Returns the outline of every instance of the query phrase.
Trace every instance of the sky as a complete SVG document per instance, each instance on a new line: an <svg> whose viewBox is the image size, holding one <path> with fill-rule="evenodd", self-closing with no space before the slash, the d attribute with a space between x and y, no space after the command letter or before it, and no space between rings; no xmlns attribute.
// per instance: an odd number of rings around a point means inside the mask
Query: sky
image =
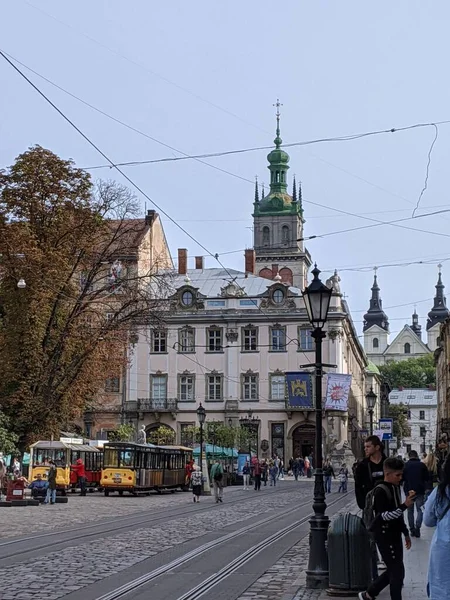
<svg viewBox="0 0 450 600"><path fill-rule="evenodd" d="M2 5L2 37L0 49L78 97L146 135L141 135L98 113L22 67L23 71L113 162L142 161L210 153L272 145L275 132L275 101L281 101L281 136L287 144L450 120L450 80L448 75L450 4L445 0L424 3L419 0L322 2L254 0L223 2L200 0L196 2L100 1L17 0ZM424 330L437 278L437 263L443 263L443 280L450 294L450 212L399 222L418 231L383 225L346 233L337 232L383 221L410 219L424 187L429 159L428 180L415 216L450 209L448 194L448 154L450 123L346 140L290 147L289 188L294 174L302 182L306 236L318 236L305 244L326 279L336 267L357 328L361 332L376 265L382 298L394 335L410 320L415 304ZM244 269L243 249L252 245L252 215L255 175L268 186L267 149L206 159L212 167L191 159L124 167L124 171L168 215L229 268ZM82 167L104 165L106 161L0 56L0 169L12 164L16 156L37 143ZM194 256L206 252L160 212L173 257L181 246L188 249L192 269ZM93 177L126 182L116 170L105 168L89 170ZM156 207L138 193L143 210ZM205 266L220 266L211 256Z"/></svg>

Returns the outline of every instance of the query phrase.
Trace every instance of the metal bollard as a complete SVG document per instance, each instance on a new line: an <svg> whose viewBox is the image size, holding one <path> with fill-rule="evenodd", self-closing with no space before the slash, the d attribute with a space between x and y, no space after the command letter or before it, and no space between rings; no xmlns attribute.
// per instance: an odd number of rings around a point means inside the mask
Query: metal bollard
<svg viewBox="0 0 450 600"><path fill-rule="evenodd" d="M328 596L342 596L355 595L359 592L366 590L372 578L372 558L370 537L360 517L347 513L337 517L329 528L328 537L329 581Z"/></svg>

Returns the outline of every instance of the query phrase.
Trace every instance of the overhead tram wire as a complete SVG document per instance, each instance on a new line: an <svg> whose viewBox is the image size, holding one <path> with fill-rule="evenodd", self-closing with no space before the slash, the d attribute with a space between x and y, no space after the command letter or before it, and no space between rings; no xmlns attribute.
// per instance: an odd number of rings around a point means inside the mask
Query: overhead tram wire
<svg viewBox="0 0 450 600"><path fill-rule="evenodd" d="M21 77L39 93L44 99L66 121L106 160L110 163L111 167L115 168L129 183L184 233L210 256L214 258L229 276L230 280L234 280L228 268L220 261L218 253L214 254L176 221L161 207L139 186L118 166L62 111L40 90L38 86L31 81L5 54L1 49L0 54L10 66L21 75ZM267 317L271 317L268 315L258 305L258 310ZM244 289L238 284L237 284L242 291Z"/></svg>
<svg viewBox="0 0 450 600"><path fill-rule="evenodd" d="M206 162L196 157L193 157L174 147L165 143L150 135L134 127L96 107L60 86L17 59L10 54L2 50L1 52L8 57L48 83L95 111L125 127L157 143L184 155L187 158L191 158L214 169L254 185L254 181ZM305 203L307 203L348 216L352 216L376 222L381 225L385 223L377 220L353 213L310 201L305 199ZM312 235L301 239L304 241L322 237L355 231L369 227L359 227L318 235ZM391 222L385 222L387 224L395 225L394 223L439 213L444 211L439 212L427 214ZM424 230L418 230L414 228L409 228L412 230L446 237L450 237L445 234L441 234L437 232L431 232ZM240 252L242 250L226 252L221 254L228 254ZM115 166L123 166L130 163L115 163ZM396 225L400 228L409 229L404 226ZM114 168L111 164L107 168ZM267 149L272 148L268 146Z"/></svg>

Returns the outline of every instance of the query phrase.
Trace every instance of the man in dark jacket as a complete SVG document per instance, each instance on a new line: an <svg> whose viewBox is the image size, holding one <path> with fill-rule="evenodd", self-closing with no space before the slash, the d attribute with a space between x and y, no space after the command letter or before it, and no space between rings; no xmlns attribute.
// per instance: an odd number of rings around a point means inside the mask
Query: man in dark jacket
<svg viewBox="0 0 450 600"><path fill-rule="evenodd" d="M405 466L403 473L404 487L405 496L408 496L409 491L415 491L414 503L409 506L407 511L409 528L412 537L420 537L420 529L422 524L423 516L422 508L424 504L425 494L427 487L429 476L428 468L420 460L417 452L412 449L409 453L409 459ZM414 505L416 508L416 521L414 513Z"/></svg>
<svg viewBox="0 0 450 600"><path fill-rule="evenodd" d="M382 450L382 444L379 438L373 435L368 437L365 442L365 452L366 458L361 461L356 468L354 473L355 481L355 491L357 503L360 509L364 509L367 493L371 491L384 478L383 465L386 458Z"/></svg>

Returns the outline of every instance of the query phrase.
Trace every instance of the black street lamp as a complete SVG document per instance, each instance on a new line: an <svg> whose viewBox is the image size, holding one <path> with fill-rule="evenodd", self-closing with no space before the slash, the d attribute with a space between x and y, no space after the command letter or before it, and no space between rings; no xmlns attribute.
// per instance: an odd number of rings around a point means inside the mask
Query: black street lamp
<svg viewBox="0 0 450 600"><path fill-rule="evenodd" d="M370 421L370 427L369 431L371 436L373 435L373 418L374 410L376 403L377 399L377 395L374 392L372 386L369 391L366 395L366 400Z"/></svg>
<svg viewBox="0 0 450 600"><path fill-rule="evenodd" d="M197 415L200 427L200 449L199 458L200 468L202 471L203 467L203 463L202 465L203 457L203 426L205 422L206 416L206 410L202 405L201 402L197 410Z"/></svg>
<svg viewBox="0 0 450 600"><path fill-rule="evenodd" d="M251 454L253 437L256 428L256 452L257 454L258 438L257 427L259 424L259 419L253 416L253 411L249 408L247 415L247 417L243 417L239 419L241 425L247 428L248 434L249 456L250 464L251 466Z"/></svg>
<svg viewBox="0 0 450 600"><path fill-rule="evenodd" d="M326 335L323 329L326 322L332 293L332 289L323 284L319 277L320 272L316 264L312 273L314 277L312 282L302 293L309 320L313 328L311 335L315 341L315 406L316 426L315 471L313 506L314 514L310 520L310 550L308 566L306 574L306 586L311 589L326 588L328 584L328 559L326 547L327 534L329 525L329 518L325 515L326 507L323 474L322 435L322 378L323 374L322 351L322 342Z"/></svg>

